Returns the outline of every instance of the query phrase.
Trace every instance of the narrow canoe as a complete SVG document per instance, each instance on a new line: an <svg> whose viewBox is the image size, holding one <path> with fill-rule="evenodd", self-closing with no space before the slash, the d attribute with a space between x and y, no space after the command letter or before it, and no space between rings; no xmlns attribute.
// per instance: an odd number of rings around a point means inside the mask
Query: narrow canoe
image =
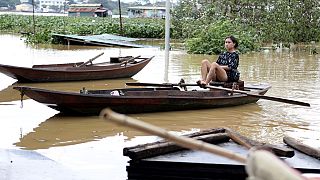
<svg viewBox="0 0 320 180"><path fill-rule="evenodd" d="M34 100L44 104L63 113L67 114L98 115L102 109L109 107L115 111L128 114L137 113L158 112L199 109L216 108L242 105L250 103L254 103L259 100L259 97L251 96L245 94L235 93L231 94L226 91L202 89L187 91L182 90L176 87L168 88L131 88L108 90L82 90L79 92L69 92L44 89L22 86L17 86L13 88L18 90L23 94ZM266 93L271 86L267 84L260 84L260 85L244 87L246 91L262 95Z"/></svg>
<svg viewBox="0 0 320 180"><path fill-rule="evenodd" d="M88 64L81 66L82 62L76 63L59 64L39 65L35 65L31 68L25 67L20 67L0 64L0 72L21 82L46 82L69 81L94 80L104 79L123 78L131 77L136 74L140 71L150 62L153 57L148 58L144 58L136 57L137 58L132 58L127 62L125 61L117 63L113 63L105 62L107 63Z"/></svg>

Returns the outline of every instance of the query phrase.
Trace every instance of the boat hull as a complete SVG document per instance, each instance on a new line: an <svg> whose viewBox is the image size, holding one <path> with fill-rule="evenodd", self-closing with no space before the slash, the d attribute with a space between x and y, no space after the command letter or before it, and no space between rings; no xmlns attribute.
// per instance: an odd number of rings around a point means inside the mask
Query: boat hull
<svg viewBox="0 0 320 180"><path fill-rule="evenodd" d="M95 80L105 79L124 78L131 77L141 71L151 60L154 57L144 59L136 63L126 63L128 64L120 63L112 64L103 66L99 66L91 65L80 67L73 67L74 64L56 65L39 66L34 68L19 67L6 65L0 65L0 72L21 82L47 82L70 81Z"/></svg>
<svg viewBox="0 0 320 180"><path fill-rule="evenodd" d="M138 91L137 87L134 91L128 91L125 89L120 90L120 94L124 93L124 95L111 95L115 91L109 90L104 90L103 92L90 94L72 92L54 91L43 89L28 87L13 87L20 91L25 95L33 99L65 114L98 115L101 111L103 109L108 107L117 112L126 114L171 111L190 110L216 108L235 106L258 102L259 98L242 94L235 94L231 95L225 92L219 91L191 91L169 90L150 91L150 89L147 91ZM264 88L256 92L262 95L267 92L268 88Z"/></svg>

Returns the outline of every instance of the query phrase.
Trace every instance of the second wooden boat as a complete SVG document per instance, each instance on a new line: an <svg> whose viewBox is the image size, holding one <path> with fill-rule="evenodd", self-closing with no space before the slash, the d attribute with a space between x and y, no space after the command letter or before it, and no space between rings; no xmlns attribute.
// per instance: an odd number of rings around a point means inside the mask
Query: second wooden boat
<svg viewBox="0 0 320 180"><path fill-rule="evenodd" d="M108 62L102 63L92 64L92 59L86 62L59 64L39 65L35 65L31 68L25 67L20 67L0 64L0 72L21 82L46 82L69 81L94 80L104 79L123 78L131 77L136 74L140 71L150 62L153 57L147 58L142 58L139 56L135 57L118 57L118 61L113 63Z"/></svg>
<svg viewBox="0 0 320 180"><path fill-rule="evenodd" d="M75 114L98 115L103 108L109 107L113 110L118 112L127 114L136 113L159 112L198 109L217 108L241 105L250 103L254 103L259 100L259 97L238 93L231 93L221 90L200 89L188 91L182 90L178 87L156 88L130 88L107 90L88 90L84 89L79 92L73 92L59 91L23 86L18 86L13 88L19 90L21 94L29 97L34 100L44 104L63 113L70 114ZM258 84L260 85L249 86L249 85L244 88L245 91L261 95L265 94L271 86L267 84Z"/></svg>

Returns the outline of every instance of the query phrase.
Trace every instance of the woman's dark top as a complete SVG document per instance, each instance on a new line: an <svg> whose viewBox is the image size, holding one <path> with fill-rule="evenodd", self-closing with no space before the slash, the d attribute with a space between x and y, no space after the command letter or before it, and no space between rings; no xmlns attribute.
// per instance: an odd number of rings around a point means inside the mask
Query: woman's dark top
<svg viewBox="0 0 320 180"><path fill-rule="evenodd" d="M226 71L228 77L228 81L230 82L234 82L239 80L240 76L240 74L237 69L237 68L239 64L239 56L237 52L231 52L233 53L228 52L224 52L220 54L218 60L216 62L217 64L222 65L226 65L231 69L228 71Z"/></svg>

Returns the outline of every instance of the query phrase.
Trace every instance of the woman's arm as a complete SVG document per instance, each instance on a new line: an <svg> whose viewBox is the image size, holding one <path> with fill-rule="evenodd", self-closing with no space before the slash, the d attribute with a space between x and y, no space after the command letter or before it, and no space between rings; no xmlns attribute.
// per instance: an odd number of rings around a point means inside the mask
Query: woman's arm
<svg viewBox="0 0 320 180"><path fill-rule="evenodd" d="M227 65L220 65L220 68L221 66L224 70L228 71L232 69Z"/></svg>

